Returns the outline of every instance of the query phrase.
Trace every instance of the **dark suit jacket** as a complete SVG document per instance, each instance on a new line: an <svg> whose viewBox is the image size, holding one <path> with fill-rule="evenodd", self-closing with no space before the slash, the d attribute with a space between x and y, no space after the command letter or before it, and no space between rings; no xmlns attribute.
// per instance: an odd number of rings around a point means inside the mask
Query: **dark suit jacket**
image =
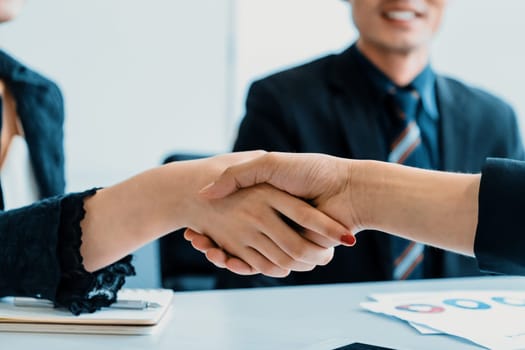
<svg viewBox="0 0 525 350"><path fill-rule="evenodd" d="M22 124L41 198L47 197L63 193L65 189L65 176L63 138L64 108L62 95L56 84L20 63L4 52L0 50L0 79L4 80L12 93L16 103L17 113ZM0 129L2 124L0 119Z"/></svg>
<svg viewBox="0 0 525 350"><path fill-rule="evenodd" d="M346 158L386 160L388 151L380 126L379 121L384 109L369 80L359 67L347 50L341 54L327 56L301 66L284 71L253 83L248 93L245 117L241 124L234 151L260 149L275 151L324 153ZM437 75L436 87L440 120L440 153L444 171L479 172L487 156L524 159L524 153L515 114L510 106L501 100L483 91L465 85L455 80ZM304 273L293 273L287 278L278 280L259 276L253 277L238 277L225 271L219 276L218 287L235 287L267 285L321 283L386 280L391 278L390 238L382 232L360 232L355 248L336 248L335 257L329 265ZM445 253L435 248L427 248L425 255L425 275L430 277L474 275L479 273L475 260L451 253Z"/></svg>

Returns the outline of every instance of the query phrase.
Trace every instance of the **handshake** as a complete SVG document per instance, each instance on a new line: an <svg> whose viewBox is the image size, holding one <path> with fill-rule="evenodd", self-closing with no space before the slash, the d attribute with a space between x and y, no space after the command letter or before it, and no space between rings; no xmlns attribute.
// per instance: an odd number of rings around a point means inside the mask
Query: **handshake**
<svg viewBox="0 0 525 350"><path fill-rule="evenodd" d="M260 273L274 277L285 277L292 271L308 271L319 265L326 265L331 261L336 245L354 246L357 232L368 229L380 230L405 238L472 256L477 220L477 203L480 175L453 174L419 169L376 161L344 159L320 154L261 153L243 162L227 166L220 176L201 190L198 195L206 209L207 216L189 224L184 236L198 250L217 266L244 275Z"/></svg>

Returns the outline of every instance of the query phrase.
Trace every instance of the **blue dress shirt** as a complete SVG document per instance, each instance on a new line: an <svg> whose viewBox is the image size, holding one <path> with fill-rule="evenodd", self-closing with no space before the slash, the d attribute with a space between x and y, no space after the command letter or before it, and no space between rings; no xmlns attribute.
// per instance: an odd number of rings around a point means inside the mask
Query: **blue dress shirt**
<svg viewBox="0 0 525 350"><path fill-rule="evenodd" d="M441 162L439 142L439 116L436 93L436 75L428 64L410 84L417 91L421 97L421 101L417 107L416 116L416 120L421 132L422 145L427 149L430 156L431 164L433 169L441 169L442 165ZM350 48L351 54L356 57L366 75L370 78L377 93L383 103L389 91L394 88L398 89L403 87L398 86L361 53L355 44ZM391 117L385 108L385 112L381 121L380 121L385 139L390 140L394 138ZM387 153L391 150L386 150Z"/></svg>

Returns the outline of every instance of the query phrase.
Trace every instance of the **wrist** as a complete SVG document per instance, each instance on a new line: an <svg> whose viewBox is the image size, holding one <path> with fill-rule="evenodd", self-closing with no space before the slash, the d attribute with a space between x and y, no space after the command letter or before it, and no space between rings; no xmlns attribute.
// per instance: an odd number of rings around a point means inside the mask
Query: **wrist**
<svg viewBox="0 0 525 350"><path fill-rule="evenodd" d="M378 217L375 213L377 206L377 198L383 190L379 188L384 186L382 182L380 172L374 170L374 161L362 160L348 160L348 182L346 186L346 197L348 201L350 210L353 217L352 221L354 226L353 230L355 233L360 231L377 227L379 223L377 221Z"/></svg>
<svg viewBox="0 0 525 350"><path fill-rule="evenodd" d="M477 200L479 189L479 175L449 173L419 169L396 164L367 161L353 161L350 187L352 191L351 201L362 229L374 229L439 247L456 251L465 254L472 255L472 248L477 222Z"/></svg>
<svg viewBox="0 0 525 350"><path fill-rule="evenodd" d="M163 231L171 232L183 227L194 227L194 223L199 218L194 218L195 214L200 212L199 207L205 204L198 194L199 189L207 184L210 175L200 166L201 161L195 161L184 161L171 163L157 169L159 173L158 180L158 186L156 186L155 191L158 203L156 215L157 221L163 227Z"/></svg>

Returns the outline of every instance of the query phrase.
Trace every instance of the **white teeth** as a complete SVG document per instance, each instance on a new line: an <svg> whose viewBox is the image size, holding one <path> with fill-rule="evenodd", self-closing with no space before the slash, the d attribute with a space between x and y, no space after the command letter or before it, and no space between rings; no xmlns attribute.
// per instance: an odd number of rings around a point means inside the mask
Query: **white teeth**
<svg viewBox="0 0 525 350"><path fill-rule="evenodd" d="M411 11L391 11L386 13L386 16L391 19L405 21L411 20L416 18L416 13Z"/></svg>

